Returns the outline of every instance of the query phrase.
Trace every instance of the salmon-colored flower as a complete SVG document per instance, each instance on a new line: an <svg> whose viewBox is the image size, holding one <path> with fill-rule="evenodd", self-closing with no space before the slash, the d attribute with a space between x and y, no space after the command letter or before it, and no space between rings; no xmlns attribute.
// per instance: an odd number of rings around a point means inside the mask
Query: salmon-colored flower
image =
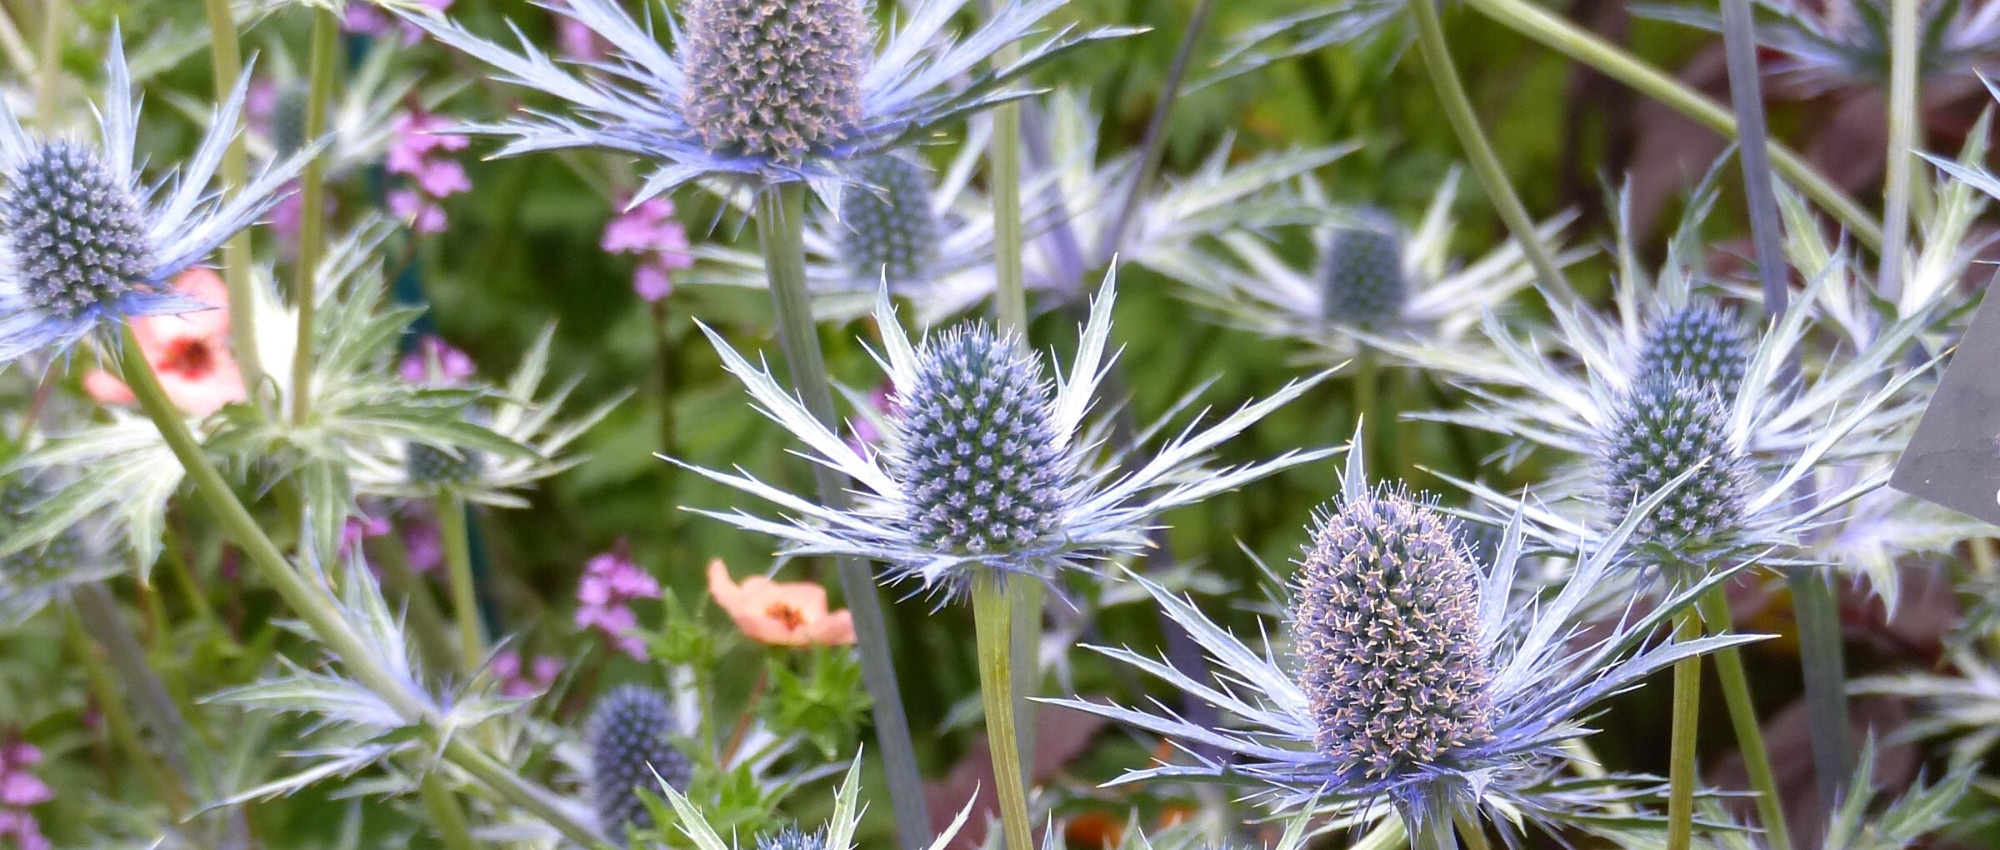
<svg viewBox="0 0 2000 850"><path fill-rule="evenodd" d="M173 316L155 316L132 319L131 326L140 349L157 374L163 390L175 406L191 416L205 416L246 397L242 377L229 347L230 316L226 308L227 292L222 278L210 269L196 268L183 273L173 284L179 292L218 308ZM100 370L86 374L82 386L91 397L106 404L129 404L136 401L129 388L113 374Z"/></svg>
<svg viewBox="0 0 2000 850"><path fill-rule="evenodd" d="M826 590L817 584L806 582L775 582L762 576L753 576L738 584L732 580L724 563L718 558L708 566L709 591L717 604L727 612L745 635L756 641L772 646L851 645L856 641L851 615L847 610L829 611Z"/></svg>

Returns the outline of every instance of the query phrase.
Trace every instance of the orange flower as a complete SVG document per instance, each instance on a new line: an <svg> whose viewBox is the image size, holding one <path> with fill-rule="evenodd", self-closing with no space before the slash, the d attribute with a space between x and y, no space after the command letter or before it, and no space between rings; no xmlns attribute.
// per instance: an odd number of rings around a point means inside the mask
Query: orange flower
<svg viewBox="0 0 2000 850"><path fill-rule="evenodd" d="M738 584L732 580L724 563L718 558L708 566L709 591L717 604L726 611L745 635L756 641L772 646L849 645L856 641L850 612L843 610L829 612L826 591L822 586L808 582L774 582L762 576L753 576Z"/></svg>
<svg viewBox="0 0 2000 850"><path fill-rule="evenodd" d="M190 416L205 416L246 396L241 374L229 348L230 317L226 308L227 294L223 280L212 270L197 268L185 272L174 282L178 291L218 308L175 316L142 317L132 320L132 330L141 351L156 372L163 390L175 405ZM114 375L99 369L84 376L83 387L92 398L107 404L129 404L136 401L129 388Z"/></svg>

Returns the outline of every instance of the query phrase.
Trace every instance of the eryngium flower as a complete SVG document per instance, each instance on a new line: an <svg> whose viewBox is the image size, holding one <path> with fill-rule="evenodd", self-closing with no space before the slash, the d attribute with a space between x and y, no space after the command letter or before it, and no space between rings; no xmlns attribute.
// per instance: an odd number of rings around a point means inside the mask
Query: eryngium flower
<svg viewBox="0 0 2000 850"><path fill-rule="evenodd" d="M1340 227L1331 232L1324 252L1322 311L1326 321L1371 330L1384 330L1400 323L1409 293L1402 262L1401 238L1390 223L1380 227Z"/></svg>
<svg viewBox="0 0 2000 850"><path fill-rule="evenodd" d="M1705 299L1698 299L1656 319L1647 330L1639 354L1636 384L1641 385L1678 376L1685 377L1712 388L1724 399L1735 398L1748 368L1751 349L1749 338L1733 310L1726 310Z"/></svg>
<svg viewBox="0 0 2000 850"><path fill-rule="evenodd" d="M824 831L803 831L795 826L786 826L774 832L757 837L757 850L825 850L826 842Z"/></svg>
<svg viewBox="0 0 2000 850"><path fill-rule="evenodd" d="M1886 88L1890 81L1891 30L1891 0L1828 0L1816 4L1789 0L1760 0L1752 7L1760 12L1754 25L1755 41L1771 58L1762 65L1795 97L1815 97L1846 84ZM1984 0L1942 0L1917 3L1917 66L1920 77L1989 75L2000 63L2000 8ZM1720 15L1708 9L1681 5L1641 4L1634 10L1646 16L1719 32L1724 30Z"/></svg>
<svg viewBox="0 0 2000 850"><path fill-rule="evenodd" d="M1668 377L1637 384L1623 398L1618 415L1604 435L1600 463L1608 525L1618 525L1631 507L1685 474L1691 483L1680 488L1638 526L1633 542L1665 551L1677 551L1727 539L1742 520L1747 472L1745 463L1729 435L1729 408L1714 388L1686 377Z"/></svg>
<svg viewBox="0 0 2000 850"><path fill-rule="evenodd" d="M1382 780L1449 757L1464 748L1491 741L1494 709L1487 690L1491 676L1479 641L1479 569L1448 518L1397 489L1384 488L1346 497L1336 511L1324 517L1302 564L1291 613L1301 680L1316 726L1314 740L1319 753L1368 780Z"/></svg>
<svg viewBox="0 0 2000 850"><path fill-rule="evenodd" d="M929 175L918 164L897 155L880 155L861 163L857 174L860 185L843 193L840 205L840 251L855 279L884 280L893 285L917 283L937 257L942 226L933 208Z"/></svg>
<svg viewBox="0 0 2000 850"><path fill-rule="evenodd" d="M882 452L845 438L810 414L794 394L704 326L728 370L743 381L762 411L810 446L812 460L853 478L859 503L851 508L830 508L748 476L690 467L698 473L779 505L794 515L781 522L737 512L697 512L785 540L788 553L856 555L886 562L890 581L914 579L949 596L964 588L973 568L1042 576L1143 548L1151 517L1328 453L1291 451L1266 462L1207 470L1202 462L1216 447L1325 377L1324 373L1286 386L1271 398L1245 406L1203 431L1189 427L1147 460L1100 456L1083 423L1105 369L1114 286L1108 277L1091 313L1071 371L1051 389L1040 359L1014 339L977 326L953 328L913 346L883 293L876 311L896 411L880 422Z"/></svg>
<svg viewBox="0 0 2000 850"><path fill-rule="evenodd" d="M612 46L601 61L560 63L523 39L519 52L485 40L426 10L398 10L441 41L495 67L508 82L543 91L570 102L567 114L532 112L512 120L469 129L510 139L501 154L565 148L598 148L637 155L658 166L634 199L636 203L700 177L737 177L754 186L803 181L830 197L838 185L852 181L851 162L892 148L942 124L1025 94L1011 84L1052 56L1084 43L1125 32L1108 28L1079 34L1068 26L1023 49L1017 60L992 68L993 52L1022 41L1065 0L1011 0L1001 4L968 36L956 40L943 31L967 0L920 0L876 51L863 0L696 0L683 5L677 46L661 48L649 27L634 21L616 0L573 0L550 8L580 23Z"/></svg>
<svg viewBox="0 0 2000 850"><path fill-rule="evenodd" d="M1475 563L1453 524L1397 489L1372 489L1357 445L1349 447L1342 502L1321 524L1294 591L1291 646L1248 646L1173 591L1139 578L1152 599L1207 652L1220 675L1188 674L1172 663L1123 648L1092 648L1158 677L1234 719L1230 727L1212 729L1177 713L1074 700L1051 701L1161 734L1188 753L1222 753L1128 772L1117 783L1166 777L1233 780L1279 812L1312 808L1355 819L1357 829L1383 814L1385 800L1414 828L1483 813L1503 830L1526 821L1549 826L1582 826L1662 791L1653 780L1617 775L1594 780L1563 775L1565 743L1591 733L1584 724L1607 696L1628 690L1678 660L1755 639L1731 635L1680 641L1667 633L1674 616L1735 571L1719 569L1669 593L1658 607L1603 623L1594 604L1608 582L1620 581L1619 554L1636 525L1660 502L1657 496L1636 508L1625 524L1565 554L1576 566L1558 591L1546 592L1518 572L1526 525L1517 511L1490 566ZM1659 823L1643 806L1632 817Z"/></svg>
<svg viewBox="0 0 2000 850"><path fill-rule="evenodd" d="M484 456L473 449L449 449L411 441L404 446L404 469L412 483L421 486L443 486L461 485L477 479L484 465Z"/></svg>
<svg viewBox="0 0 2000 850"><path fill-rule="evenodd" d="M212 307L175 293L167 281L214 252L228 237L252 223L276 202L278 189L303 166L303 154L274 165L226 201L211 192L210 185L237 124L248 81L247 73L211 118L210 129L182 171L151 188L141 184L135 147L137 105L118 34L114 27L105 98L98 106L98 143L67 138L53 139L30 135L5 103L0 108L0 241L0 364L39 351L63 353L94 331L115 329L127 317L187 313Z"/></svg>
<svg viewBox="0 0 2000 850"><path fill-rule="evenodd" d="M623 685L599 697L588 721L586 735L590 751L591 783L601 830L622 843L628 827L644 829L653 823L637 791L642 787L657 795L661 782L678 791L685 791L691 778L692 764L669 740L674 731L674 715L667 696L655 689L640 685Z"/></svg>

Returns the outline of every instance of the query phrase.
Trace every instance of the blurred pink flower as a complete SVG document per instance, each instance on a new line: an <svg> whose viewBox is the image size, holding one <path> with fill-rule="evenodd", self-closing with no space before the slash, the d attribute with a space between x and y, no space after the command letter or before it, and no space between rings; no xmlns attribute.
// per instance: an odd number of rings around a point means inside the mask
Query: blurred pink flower
<svg viewBox="0 0 2000 850"><path fill-rule="evenodd" d="M53 799L55 795L51 788L31 772L31 768L42 761L43 756L39 749L23 740L15 739L0 746L0 840L12 836L17 850L49 850L53 846L41 832L37 821L27 809Z"/></svg>
<svg viewBox="0 0 2000 850"><path fill-rule="evenodd" d="M387 517L373 517L363 514L348 517L343 526L340 543L340 554L343 559L352 558L366 539L384 536L394 529Z"/></svg>
<svg viewBox="0 0 2000 850"><path fill-rule="evenodd" d="M443 546L440 528L434 515L427 512L410 511L405 513L400 524L409 567L413 573L423 574L436 570L443 562Z"/></svg>
<svg viewBox="0 0 2000 850"><path fill-rule="evenodd" d="M13 838L16 850L53 850L53 844L41 833L38 823L33 816L23 811L0 809L0 839Z"/></svg>
<svg viewBox="0 0 2000 850"><path fill-rule="evenodd" d="M399 364L399 374L404 381L413 384L441 386L453 386L461 384L476 373L476 368L470 356L433 334L426 334L419 339L413 350L405 354Z"/></svg>
<svg viewBox="0 0 2000 850"><path fill-rule="evenodd" d="M519 652L511 649L496 654L492 662L492 670L500 682L500 691L504 697L531 697L545 692L552 686L564 667L563 659L553 656L537 655L524 673L522 657Z"/></svg>
<svg viewBox="0 0 2000 850"><path fill-rule="evenodd" d="M564 57L576 62L594 62L604 59L609 44L587 25L569 15L557 14L556 18L558 50Z"/></svg>
<svg viewBox="0 0 2000 850"><path fill-rule="evenodd" d="M388 209L393 216L410 222L413 230L420 234L433 234L443 232L446 228L447 220L444 210L432 200L412 189L397 189L390 192L387 197Z"/></svg>
<svg viewBox="0 0 2000 850"><path fill-rule="evenodd" d="M131 327L140 349L156 372L163 390L176 407L191 416L204 417L245 397L244 382L229 346L230 314L226 308L227 294L223 280L212 270L196 267L174 280L175 290L217 308L175 316L155 316L132 319ZM136 401L129 388L118 377L100 369L84 375L83 390L102 404L130 404Z"/></svg>
<svg viewBox="0 0 2000 850"><path fill-rule="evenodd" d="M396 19L387 12L363 2L354 2L346 5L342 27L349 33L385 38L395 35L404 47L411 46L421 40L422 32L415 26ZM448 9L454 0L417 0L420 4L438 11Z"/></svg>
<svg viewBox="0 0 2000 850"><path fill-rule="evenodd" d="M691 267L695 261L689 250L691 244L684 226L674 218L675 206L669 198L655 197L616 214L604 229L600 244L601 249L609 253L635 255L641 258L634 277L634 290L647 302L657 302L672 292L671 272Z"/></svg>
<svg viewBox="0 0 2000 850"><path fill-rule="evenodd" d="M644 641L637 633L637 617L628 604L633 599L657 599L661 597L661 589L657 581L632 560L623 542L612 551L593 557L587 564L577 592L579 606L575 615L575 625L581 629L596 629L616 649L642 661L647 657Z"/></svg>
<svg viewBox="0 0 2000 850"><path fill-rule="evenodd" d="M409 221L418 234L442 233L447 223L446 215L438 201L471 190L471 185L464 167L448 154L465 149L470 143L466 136L441 132L450 124L444 118L422 111L413 111L397 116L392 129L396 136L386 156L385 170L412 178L415 188L400 188L390 192L387 201L391 214Z"/></svg>
<svg viewBox="0 0 2000 850"><path fill-rule="evenodd" d="M851 435L848 442L858 452L866 446L873 446L881 440L882 435L872 421L866 417L857 416L850 421ZM890 395L891 385L885 382L869 392L867 399L876 412L885 415L893 415L897 409Z"/></svg>

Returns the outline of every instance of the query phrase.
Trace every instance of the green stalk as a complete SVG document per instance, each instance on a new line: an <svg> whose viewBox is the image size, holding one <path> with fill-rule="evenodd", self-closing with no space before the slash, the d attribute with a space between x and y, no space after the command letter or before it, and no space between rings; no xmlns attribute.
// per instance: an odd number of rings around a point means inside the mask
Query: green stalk
<svg viewBox="0 0 2000 850"><path fill-rule="evenodd" d="M407 551L397 534L390 533L371 547L371 563L381 569L386 585L403 596L405 601L406 623L417 639L423 657L441 669L451 664L457 653L443 615L429 592L410 567Z"/></svg>
<svg viewBox="0 0 2000 850"><path fill-rule="evenodd" d="M1410 836L1401 813L1394 813L1382 819L1377 825L1348 846L1348 850L1401 850L1410 846Z"/></svg>
<svg viewBox="0 0 2000 850"><path fill-rule="evenodd" d="M1913 161L1920 131L1919 90L1918 0L1891 0L1890 31L1890 71L1887 113L1888 138L1885 181L1884 224L1884 243L1878 275L1879 296L1893 303L1899 299L1902 287L1903 262L1909 234Z"/></svg>
<svg viewBox="0 0 2000 850"><path fill-rule="evenodd" d="M1695 784L1697 727L1699 719L1701 672L1700 658L1696 655L1675 663L1670 744L1667 850L1688 850L1691 843ZM1685 611L1677 617L1677 640L1688 641L1699 637L1701 630L1699 615L1693 611Z"/></svg>
<svg viewBox="0 0 2000 850"><path fill-rule="evenodd" d="M1017 750L1025 764L1033 765L1036 748L1035 719L1037 705L1031 699L1039 690L1041 683L1039 652L1043 629L1043 607L1045 587L1038 581L1018 581L1013 597L1010 656Z"/></svg>
<svg viewBox="0 0 2000 850"><path fill-rule="evenodd" d="M919 772L889 648L885 616L867 560L844 555L836 559L838 575L855 627L865 686L871 696L874 725L890 787L891 802L903 848L919 850L928 844L930 829ZM829 426L837 424L829 380L813 318L805 271L803 240L805 186L796 182L766 188L759 196L755 218L767 270L780 339L794 386L809 412ZM813 465L818 494L826 506L840 510L851 503L844 476L818 463Z"/></svg>
<svg viewBox="0 0 2000 850"><path fill-rule="evenodd" d="M450 790L445 786L439 773L432 770L424 776L419 785L420 794L424 806L445 847L449 850L479 850L483 846L473 838L464 812Z"/></svg>
<svg viewBox="0 0 2000 850"><path fill-rule="evenodd" d="M1791 844L1779 790L1758 720L1739 647L1730 646L1717 651L1714 656L1718 676L1730 714L1732 724L1752 787L1758 793L1756 802L1767 846L1774 848L1791 848ZM1731 615L1726 597L1719 587L1703 595L1696 604L1711 634L1722 634L1731 626Z"/></svg>
<svg viewBox="0 0 2000 850"><path fill-rule="evenodd" d="M231 348L245 386L254 399L263 380L264 372L257 344L252 275L253 258L250 232L246 229L235 234L224 244L222 275L226 284L230 321ZM219 101L229 96L242 71L241 51L229 0L204 0L211 35L209 44L216 96ZM248 160L244 137L238 131L225 150L221 166L225 198L240 191L248 182Z"/></svg>
<svg viewBox="0 0 2000 850"><path fill-rule="evenodd" d="M296 346L292 375L291 418L296 425L305 423L311 411L312 397L311 380L314 369L314 334L316 303L315 281L325 228L324 190L325 176L324 153L316 153L306 165L301 180L302 213L293 299L297 313ZM334 60L339 38L337 14L330 7L315 9L311 37L307 104L303 136L310 145L326 133L326 114L334 80Z"/></svg>
<svg viewBox="0 0 2000 850"><path fill-rule="evenodd" d="M999 330L1026 333L1027 310L1023 268L1023 245L1020 190L1020 107L1018 103L1007 103L996 108L993 113L994 131L990 151L991 189L995 220L994 224L997 284L995 308Z"/></svg>
<svg viewBox="0 0 2000 850"><path fill-rule="evenodd" d="M1462 812L1454 812L1453 818L1454 822L1467 850L1489 850L1489 844L1483 828L1477 823Z"/></svg>
<svg viewBox="0 0 2000 850"><path fill-rule="evenodd" d="M471 561L465 501L455 493L440 494L435 502L447 571L449 589L459 641L459 658L462 671L472 673L485 658L485 643Z"/></svg>
<svg viewBox="0 0 2000 850"><path fill-rule="evenodd" d="M65 0L46 0L43 4L42 28L39 35L38 51L39 63L36 74L37 126L41 132L53 134L59 129L55 125L59 114L56 99L62 73L63 26L66 18Z"/></svg>
<svg viewBox="0 0 2000 850"><path fill-rule="evenodd" d="M1545 290L1552 294L1566 293L1570 288L1538 235L1535 224L1508 179L1496 152L1480 126L1473 106L1462 84L1450 52L1437 10L1432 0L1415 0L1407 4L1416 22L1417 38L1429 74L1436 88L1448 119L1496 211L1521 247Z"/></svg>
<svg viewBox="0 0 2000 850"><path fill-rule="evenodd" d="M1828 578L1813 568L1786 569L1787 584L1793 598L1794 615L1797 624L1817 782L1822 800L1835 804L1843 793L1853 769L1848 739L1850 727L1846 698L1843 639L1836 602Z"/></svg>
<svg viewBox="0 0 2000 850"><path fill-rule="evenodd" d="M603 847L603 839L592 826L571 816L565 806L544 789L534 786L460 735L446 735L433 711L372 655L364 639L344 617L331 597L296 571L241 503L162 389L127 325L123 330L120 363L125 382L182 465L195 490L211 510L222 529L313 634L362 685L373 691L409 723L422 725L425 738L500 799L540 818L568 838L591 847Z"/></svg>
<svg viewBox="0 0 2000 850"><path fill-rule="evenodd" d="M168 777L145 744L127 710L114 677L81 625L82 614L73 612L63 618L68 639L77 658L84 670L89 687L103 717L105 728L114 746L123 751L125 759L136 769L143 783L168 809L177 822L186 816L191 803L186 790Z"/></svg>
<svg viewBox="0 0 2000 850"><path fill-rule="evenodd" d="M1214 10L1217 0L1197 0L1159 93L1140 148L1139 165L1126 188L1117 213L1104 233L1096 257L1110 258L1116 254L1144 194L1157 175L1165 156L1169 119L1177 102L1196 48Z"/></svg>
<svg viewBox="0 0 2000 850"><path fill-rule="evenodd" d="M1727 69L1739 138L1739 160L1743 176L1757 269L1766 304L1778 304L1788 298L1788 271L1769 151L1750 0L1723 0L1722 6ZM1782 309L1773 308L1771 315L1782 315Z"/></svg>
<svg viewBox="0 0 2000 850"><path fill-rule="evenodd" d="M1736 121L1726 108L1602 38L1525 0L1467 0L1468 5L1496 22L1619 81L1732 140L1738 137ZM1862 243L1879 252L1883 243L1883 229L1868 213L1788 148L1774 141L1766 144L1776 171L1838 220Z"/></svg>
<svg viewBox="0 0 2000 850"><path fill-rule="evenodd" d="M1026 598L1025 586L1037 583L1031 578L1010 580L1005 574L981 567L973 575L971 591L982 698L1006 850L1034 850L1020 747L1009 745L1019 741L1015 723L1015 701L1011 651L1014 609Z"/></svg>
<svg viewBox="0 0 2000 850"><path fill-rule="evenodd" d="M81 626L104 650L136 709L160 741L163 753L175 770L184 778L191 776L190 762L184 747L190 732L187 722L156 671L148 663L146 652L130 629L114 597L102 584L94 582L72 587L70 596Z"/></svg>

